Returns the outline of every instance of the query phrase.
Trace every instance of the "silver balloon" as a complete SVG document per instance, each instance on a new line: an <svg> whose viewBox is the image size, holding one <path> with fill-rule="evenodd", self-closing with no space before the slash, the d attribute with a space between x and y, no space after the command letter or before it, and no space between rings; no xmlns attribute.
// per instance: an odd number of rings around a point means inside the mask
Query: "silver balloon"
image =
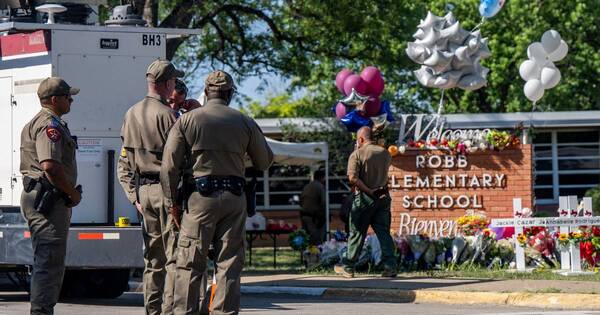
<svg viewBox="0 0 600 315"><path fill-rule="evenodd" d="M482 38L480 31L469 32L462 28L460 24L451 12L442 17L437 16L428 11L427 17L418 25L418 29L413 36L415 41L409 42L406 51L410 59L423 66L414 72L417 79L423 86L445 89L457 87L468 90L472 90L485 86L487 82L486 78L488 70L480 66L480 61L491 55L486 38Z"/></svg>
<svg viewBox="0 0 600 315"><path fill-rule="evenodd" d="M361 95L353 88L350 94L344 98L338 101L348 106L359 106L365 103L369 100L369 96L365 96Z"/></svg>

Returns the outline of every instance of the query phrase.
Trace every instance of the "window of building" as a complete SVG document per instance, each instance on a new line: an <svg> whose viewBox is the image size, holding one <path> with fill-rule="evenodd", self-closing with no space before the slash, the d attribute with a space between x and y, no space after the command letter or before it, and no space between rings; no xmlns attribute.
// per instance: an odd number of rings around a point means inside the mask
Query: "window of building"
<svg viewBox="0 0 600 315"><path fill-rule="evenodd" d="M310 167L299 166L274 165L267 171L254 174L257 178L257 210L300 210L299 199L303 189L311 180L310 176L311 172ZM349 188L346 174L332 174L332 170L337 169L334 167L330 167L329 180L329 199L330 209L339 209L345 195L349 193Z"/></svg>
<svg viewBox="0 0 600 315"><path fill-rule="evenodd" d="M553 131L538 131L533 135L535 187L536 204L557 204L559 196L576 195L581 198L588 189L598 186L600 182L600 130L557 130Z"/></svg>

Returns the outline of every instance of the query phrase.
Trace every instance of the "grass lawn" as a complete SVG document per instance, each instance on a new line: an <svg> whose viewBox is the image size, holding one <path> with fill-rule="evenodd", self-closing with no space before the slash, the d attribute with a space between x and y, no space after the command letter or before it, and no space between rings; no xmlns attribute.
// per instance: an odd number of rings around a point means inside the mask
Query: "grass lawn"
<svg viewBox="0 0 600 315"><path fill-rule="evenodd" d="M600 272L592 275L569 276L565 276L555 273L551 270L535 270L532 272L516 272L508 270L488 270L484 268L476 267L463 267L456 270L436 270L422 271L402 272L397 275L400 277L420 277L443 278L466 278L489 279L558 280L600 281ZM301 263L299 251L294 251L288 247L281 247L277 249L277 269L273 268L273 250L270 246L263 248L254 248L252 256L252 265L249 265L249 258L248 251L246 251L246 262L244 270L245 274L293 274L334 275L333 269L316 269L307 271ZM358 273L358 275L379 275L380 271L371 271L373 272Z"/></svg>

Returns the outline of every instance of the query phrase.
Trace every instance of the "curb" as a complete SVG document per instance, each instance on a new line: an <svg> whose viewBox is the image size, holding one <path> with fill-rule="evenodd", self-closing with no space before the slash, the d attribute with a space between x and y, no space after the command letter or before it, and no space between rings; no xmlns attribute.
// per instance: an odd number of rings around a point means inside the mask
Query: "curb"
<svg viewBox="0 0 600 315"><path fill-rule="evenodd" d="M481 304L502 305L551 309L587 310L600 309L600 300L597 294L544 293L516 292L512 293L490 292L474 292L452 291L430 290L404 290L382 289L344 289L332 288L326 290L322 297L338 298L359 298L368 301L380 301L404 303L429 303L452 304L465 304L474 305Z"/></svg>
<svg viewBox="0 0 600 315"><path fill-rule="evenodd" d="M385 289L301 287L273 286L259 286L245 285L241 287L241 294L281 294L300 295L325 298L357 299L363 301L405 303L434 303L454 305L458 304L479 305L483 304L492 305L501 305L550 309L581 310L600 310L600 295L596 294L573 293L542 293L520 292L507 293L499 292L477 292L430 290L407 290ZM129 281L130 292L143 292L143 286L141 282Z"/></svg>

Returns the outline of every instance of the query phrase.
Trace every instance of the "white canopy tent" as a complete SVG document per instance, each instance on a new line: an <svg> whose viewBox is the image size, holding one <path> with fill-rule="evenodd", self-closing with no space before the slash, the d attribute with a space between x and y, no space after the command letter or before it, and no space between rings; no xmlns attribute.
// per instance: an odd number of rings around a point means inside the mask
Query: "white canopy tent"
<svg viewBox="0 0 600 315"><path fill-rule="evenodd" d="M301 165L312 166L324 161L325 163L325 184L326 224L326 230L327 240L329 237L329 216L330 212L329 197L329 168L328 157L329 159L328 144L325 142L317 142L299 143L283 142L267 138L267 141L274 155L274 162L289 165Z"/></svg>

